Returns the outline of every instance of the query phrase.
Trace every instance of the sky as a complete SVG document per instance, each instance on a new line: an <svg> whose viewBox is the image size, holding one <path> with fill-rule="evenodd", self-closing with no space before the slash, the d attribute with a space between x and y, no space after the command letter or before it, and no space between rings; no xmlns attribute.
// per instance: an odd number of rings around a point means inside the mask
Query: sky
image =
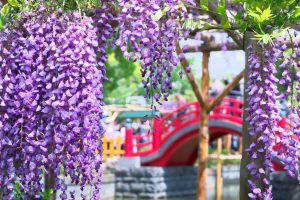
<svg viewBox="0 0 300 200"><path fill-rule="evenodd" d="M227 51L211 52L210 57L209 63L209 67L211 78L212 79L218 79L223 77L224 75L234 73L232 74L237 74L244 68L245 64L245 55L243 51L239 50L240 51ZM187 53L185 58L193 58L194 61L192 65L192 69L195 73L195 76L200 77L201 77L202 71L202 53ZM227 39L227 35L223 33L216 33L218 34L214 34L215 40L217 42L223 42L228 41L226 40L232 41L231 39ZM191 45L200 44L199 40L193 40L189 39L189 40L180 42L181 46L187 45L185 44Z"/></svg>

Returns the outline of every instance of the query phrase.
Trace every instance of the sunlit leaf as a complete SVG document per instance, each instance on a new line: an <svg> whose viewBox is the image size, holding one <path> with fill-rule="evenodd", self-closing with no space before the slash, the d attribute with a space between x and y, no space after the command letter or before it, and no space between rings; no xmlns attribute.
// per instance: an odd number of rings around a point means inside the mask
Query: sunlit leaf
<svg viewBox="0 0 300 200"><path fill-rule="evenodd" d="M156 21L159 21L161 18L162 17L167 13L165 12L168 12L170 8L169 7L165 7L162 11L161 9L156 12L154 18Z"/></svg>
<svg viewBox="0 0 300 200"><path fill-rule="evenodd" d="M16 7L20 6L19 5L19 4L18 0L8 0L8 2L11 6Z"/></svg>
<svg viewBox="0 0 300 200"><path fill-rule="evenodd" d="M221 21L221 25L224 29L228 29L232 27L231 26L227 15L226 14L222 17Z"/></svg>
<svg viewBox="0 0 300 200"><path fill-rule="evenodd" d="M208 10L208 4L209 0L200 0L200 5L202 9L207 10Z"/></svg>
<svg viewBox="0 0 300 200"><path fill-rule="evenodd" d="M2 7L1 12L5 15L7 15L9 12L9 4L6 4Z"/></svg>

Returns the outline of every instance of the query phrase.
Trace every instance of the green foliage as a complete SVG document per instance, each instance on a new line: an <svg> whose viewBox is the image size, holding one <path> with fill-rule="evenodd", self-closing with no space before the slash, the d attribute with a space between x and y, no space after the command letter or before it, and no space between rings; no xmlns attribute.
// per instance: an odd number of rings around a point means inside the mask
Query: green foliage
<svg viewBox="0 0 300 200"><path fill-rule="evenodd" d="M192 30L197 30L202 31L206 30L211 27L212 27L212 25L208 23L203 20L193 19L188 19L184 21L183 26L184 28Z"/></svg>
<svg viewBox="0 0 300 200"><path fill-rule="evenodd" d="M208 4L209 0L200 0L200 4L202 9L207 10L208 10Z"/></svg>
<svg viewBox="0 0 300 200"><path fill-rule="evenodd" d="M19 0L8 0L8 3L13 7L19 7L20 5L18 1Z"/></svg>
<svg viewBox="0 0 300 200"><path fill-rule="evenodd" d="M254 19L254 21L258 22L260 24L270 20L274 17L272 13L271 15L271 11L270 7L266 8L268 9L262 10L258 7L256 7L256 10L253 10L249 9L248 11L248 15L253 17Z"/></svg>
<svg viewBox="0 0 300 200"><path fill-rule="evenodd" d="M141 74L139 70L140 66L138 62L133 62L123 57L121 50L118 48L114 49L112 48L107 49L108 55L108 59L106 63L107 67L107 71L106 74L109 80L104 83L104 95L106 103L111 103L126 104L126 98L132 96L144 96L145 90L143 87ZM171 78L172 80L172 88L173 86L172 94L179 93L187 99L193 99L194 95L190 85L185 75L181 79L179 75L178 75L181 70L183 70L180 64L174 71ZM188 59L191 64L194 62L194 59ZM116 103L116 99L118 100Z"/></svg>
<svg viewBox="0 0 300 200"><path fill-rule="evenodd" d="M131 61L123 57L121 50L118 48L114 49L112 48L107 49L108 55L108 59L106 63L107 69L106 74L109 80L104 83L104 95L106 103L110 103L116 98L123 100L124 103L126 98L133 95L140 95L141 90L143 90L141 83L142 78L139 71L139 64Z"/></svg>
<svg viewBox="0 0 300 200"><path fill-rule="evenodd" d="M19 182L15 182L14 189L13 191L15 195L14 200L23 200L24 198L22 193L20 189L21 187ZM49 200L51 199L51 195L55 192L53 191L55 190L51 189L47 191L45 191L39 195L42 196L38 199L41 200ZM34 200L35 198L33 197L29 200Z"/></svg>
<svg viewBox="0 0 300 200"><path fill-rule="evenodd" d="M290 28L290 24L297 22L300 18L300 6L299 8L300 0L235 0L230 2L235 3L239 3L243 5L245 11L230 12L226 8L226 1L220 0L218 7L217 12L221 17L221 25L223 29L231 29L231 27L238 27L239 32L244 33L246 30L255 32L257 37L259 41L266 43L272 43L272 39L281 36L283 32ZM228 13L234 21L229 20Z"/></svg>

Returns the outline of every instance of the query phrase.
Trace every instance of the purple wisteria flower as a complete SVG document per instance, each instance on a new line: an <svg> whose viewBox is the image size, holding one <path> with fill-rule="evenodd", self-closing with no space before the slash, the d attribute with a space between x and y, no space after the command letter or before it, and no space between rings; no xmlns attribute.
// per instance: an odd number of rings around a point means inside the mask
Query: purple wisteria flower
<svg viewBox="0 0 300 200"><path fill-rule="evenodd" d="M247 165L247 167L254 179L249 180L249 185L252 192L248 194L250 199L260 199L263 197L265 200L272 199L272 188L268 180L268 174L274 170L271 162L273 157L273 147L275 143L276 137L275 135L278 130L278 123L280 119L279 114L279 110L276 105L276 97L277 91L276 84L277 80L275 76L276 68L275 64L276 58L274 55L274 50L269 47L262 52L253 51L251 46L250 49L250 53L248 61L249 63L249 84L247 90L249 94L249 105L246 109L249 115L246 120L249 122L249 133L254 139L247 151L252 159L252 162Z"/></svg>
<svg viewBox="0 0 300 200"><path fill-rule="evenodd" d="M140 60L142 61L141 72L144 79L143 84L146 89L146 97L154 97L157 102L159 102L161 98L166 99L168 98L171 88L171 75L173 70L179 61L175 53L176 52L175 39L180 39L182 34L182 28L179 21L186 15L186 12L181 5L181 1L177 0L158 1L154 0L144 0L140 1L134 0L121 0L119 5L120 5L122 9L118 20L120 23L120 36L116 43L120 47L126 57L135 61ZM160 9L166 12L157 20L157 14L160 10ZM133 49L133 51L128 50L130 45Z"/></svg>
<svg viewBox="0 0 300 200"><path fill-rule="evenodd" d="M299 141L296 136L297 130L290 127L280 127L278 126L281 119L279 115L279 109L276 103L278 96L277 83L286 86L287 90L280 97L285 98L293 94L292 67L288 66L295 61L291 58L285 58L283 54L287 46L281 41L275 43L274 47L260 45L261 52L252 50L250 46L249 65L249 84L247 89L249 96L249 105L246 109L249 115L247 119L249 125L249 134L253 137L253 141L247 151L252 160L247 166L253 178L249 180L249 186L252 192L248 194L250 199L272 199L272 188L269 181L269 175L273 170L272 160L276 157L280 158L285 170L292 176L299 176L298 161L299 161L300 145ZM280 58L284 61L278 66L284 70L279 80L275 77L276 71L276 63ZM278 147L274 152L274 144Z"/></svg>
<svg viewBox="0 0 300 200"><path fill-rule="evenodd" d="M63 169L63 175L70 177L72 182L81 185L82 189L88 184L92 185L94 190L92 199L99 199L100 180L101 174L100 166L102 162L102 146L101 141L103 130L100 121L102 116L103 94L103 81L106 80L105 74L106 48L108 38L113 31L109 23L111 16L106 12L106 8L100 9L95 12L94 20L88 17L83 17L78 13L47 13L42 6L38 13L23 13L18 21L11 23L0 36L0 122L0 184L3 188L3 200L11 200L14 196L13 190L16 180L20 183L20 188L24 195L24 199L39 198L44 186L41 180L44 173L54 172L55 178L55 190L61 190L60 199L74 199L74 193L67 194L67 188L63 178L60 178L60 170Z"/></svg>

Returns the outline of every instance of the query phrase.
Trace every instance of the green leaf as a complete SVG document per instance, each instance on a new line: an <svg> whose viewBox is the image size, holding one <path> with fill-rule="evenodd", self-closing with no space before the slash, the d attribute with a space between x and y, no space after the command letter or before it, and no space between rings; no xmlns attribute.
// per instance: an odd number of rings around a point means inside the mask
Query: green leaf
<svg viewBox="0 0 300 200"><path fill-rule="evenodd" d="M243 21L242 21L239 27L239 31L243 33L244 32L247 30L247 23Z"/></svg>
<svg viewBox="0 0 300 200"><path fill-rule="evenodd" d="M268 20L272 18L273 16L271 13L271 11L270 6L265 10L263 11L260 17L260 22L263 22Z"/></svg>
<svg viewBox="0 0 300 200"><path fill-rule="evenodd" d="M208 4L209 0L200 0L200 5L202 9L207 10L208 10Z"/></svg>
<svg viewBox="0 0 300 200"><path fill-rule="evenodd" d="M2 8L0 12L1 12L5 15L7 15L9 12L9 7L10 9L9 4L5 4Z"/></svg>
<svg viewBox="0 0 300 200"><path fill-rule="evenodd" d="M296 18L300 17L300 7L297 7L295 12L292 17L292 18Z"/></svg>
<svg viewBox="0 0 300 200"><path fill-rule="evenodd" d="M163 11L161 9L159 10L155 13L154 18L156 21L159 21L160 19L163 15Z"/></svg>
<svg viewBox="0 0 300 200"><path fill-rule="evenodd" d="M5 20L4 13L3 15L0 11L0 30L4 31L2 30L4 30Z"/></svg>
<svg viewBox="0 0 300 200"><path fill-rule="evenodd" d="M232 27L231 26L227 15L226 14L222 17L221 21L221 25L224 29L228 29Z"/></svg>
<svg viewBox="0 0 300 200"><path fill-rule="evenodd" d="M281 36L284 32L286 32L288 28L284 29L276 33L270 35L272 36L269 37L273 38L276 38Z"/></svg>
<svg viewBox="0 0 300 200"><path fill-rule="evenodd" d="M258 7L256 7L257 12L262 13L263 11Z"/></svg>
<svg viewBox="0 0 300 200"><path fill-rule="evenodd" d="M19 5L19 4L18 0L8 0L8 2L11 6L16 7L20 6Z"/></svg>
<svg viewBox="0 0 300 200"><path fill-rule="evenodd" d="M218 7L218 13L222 15L225 14L226 14L226 6L220 4Z"/></svg>
<svg viewBox="0 0 300 200"><path fill-rule="evenodd" d="M154 19L157 21L159 21L161 18L162 17L167 13L165 12L168 12L170 8L169 7L165 7L162 11L161 9L156 12L154 16Z"/></svg>
<svg viewBox="0 0 300 200"><path fill-rule="evenodd" d="M264 34L262 38L264 44L268 44L269 41L271 41L270 35L268 34Z"/></svg>
<svg viewBox="0 0 300 200"><path fill-rule="evenodd" d="M255 19L255 20L259 21L260 19L260 15L256 13L252 12L249 12L248 15L254 17Z"/></svg>
<svg viewBox="0 0 300 200"><path fill-rule="evenodd" d="M199 29L199 31L203 31L206 30L212 26L208 23L202 20L197 20L189 19L185 21L184 20L183 27L186 29L194 30Z"/></svg>

